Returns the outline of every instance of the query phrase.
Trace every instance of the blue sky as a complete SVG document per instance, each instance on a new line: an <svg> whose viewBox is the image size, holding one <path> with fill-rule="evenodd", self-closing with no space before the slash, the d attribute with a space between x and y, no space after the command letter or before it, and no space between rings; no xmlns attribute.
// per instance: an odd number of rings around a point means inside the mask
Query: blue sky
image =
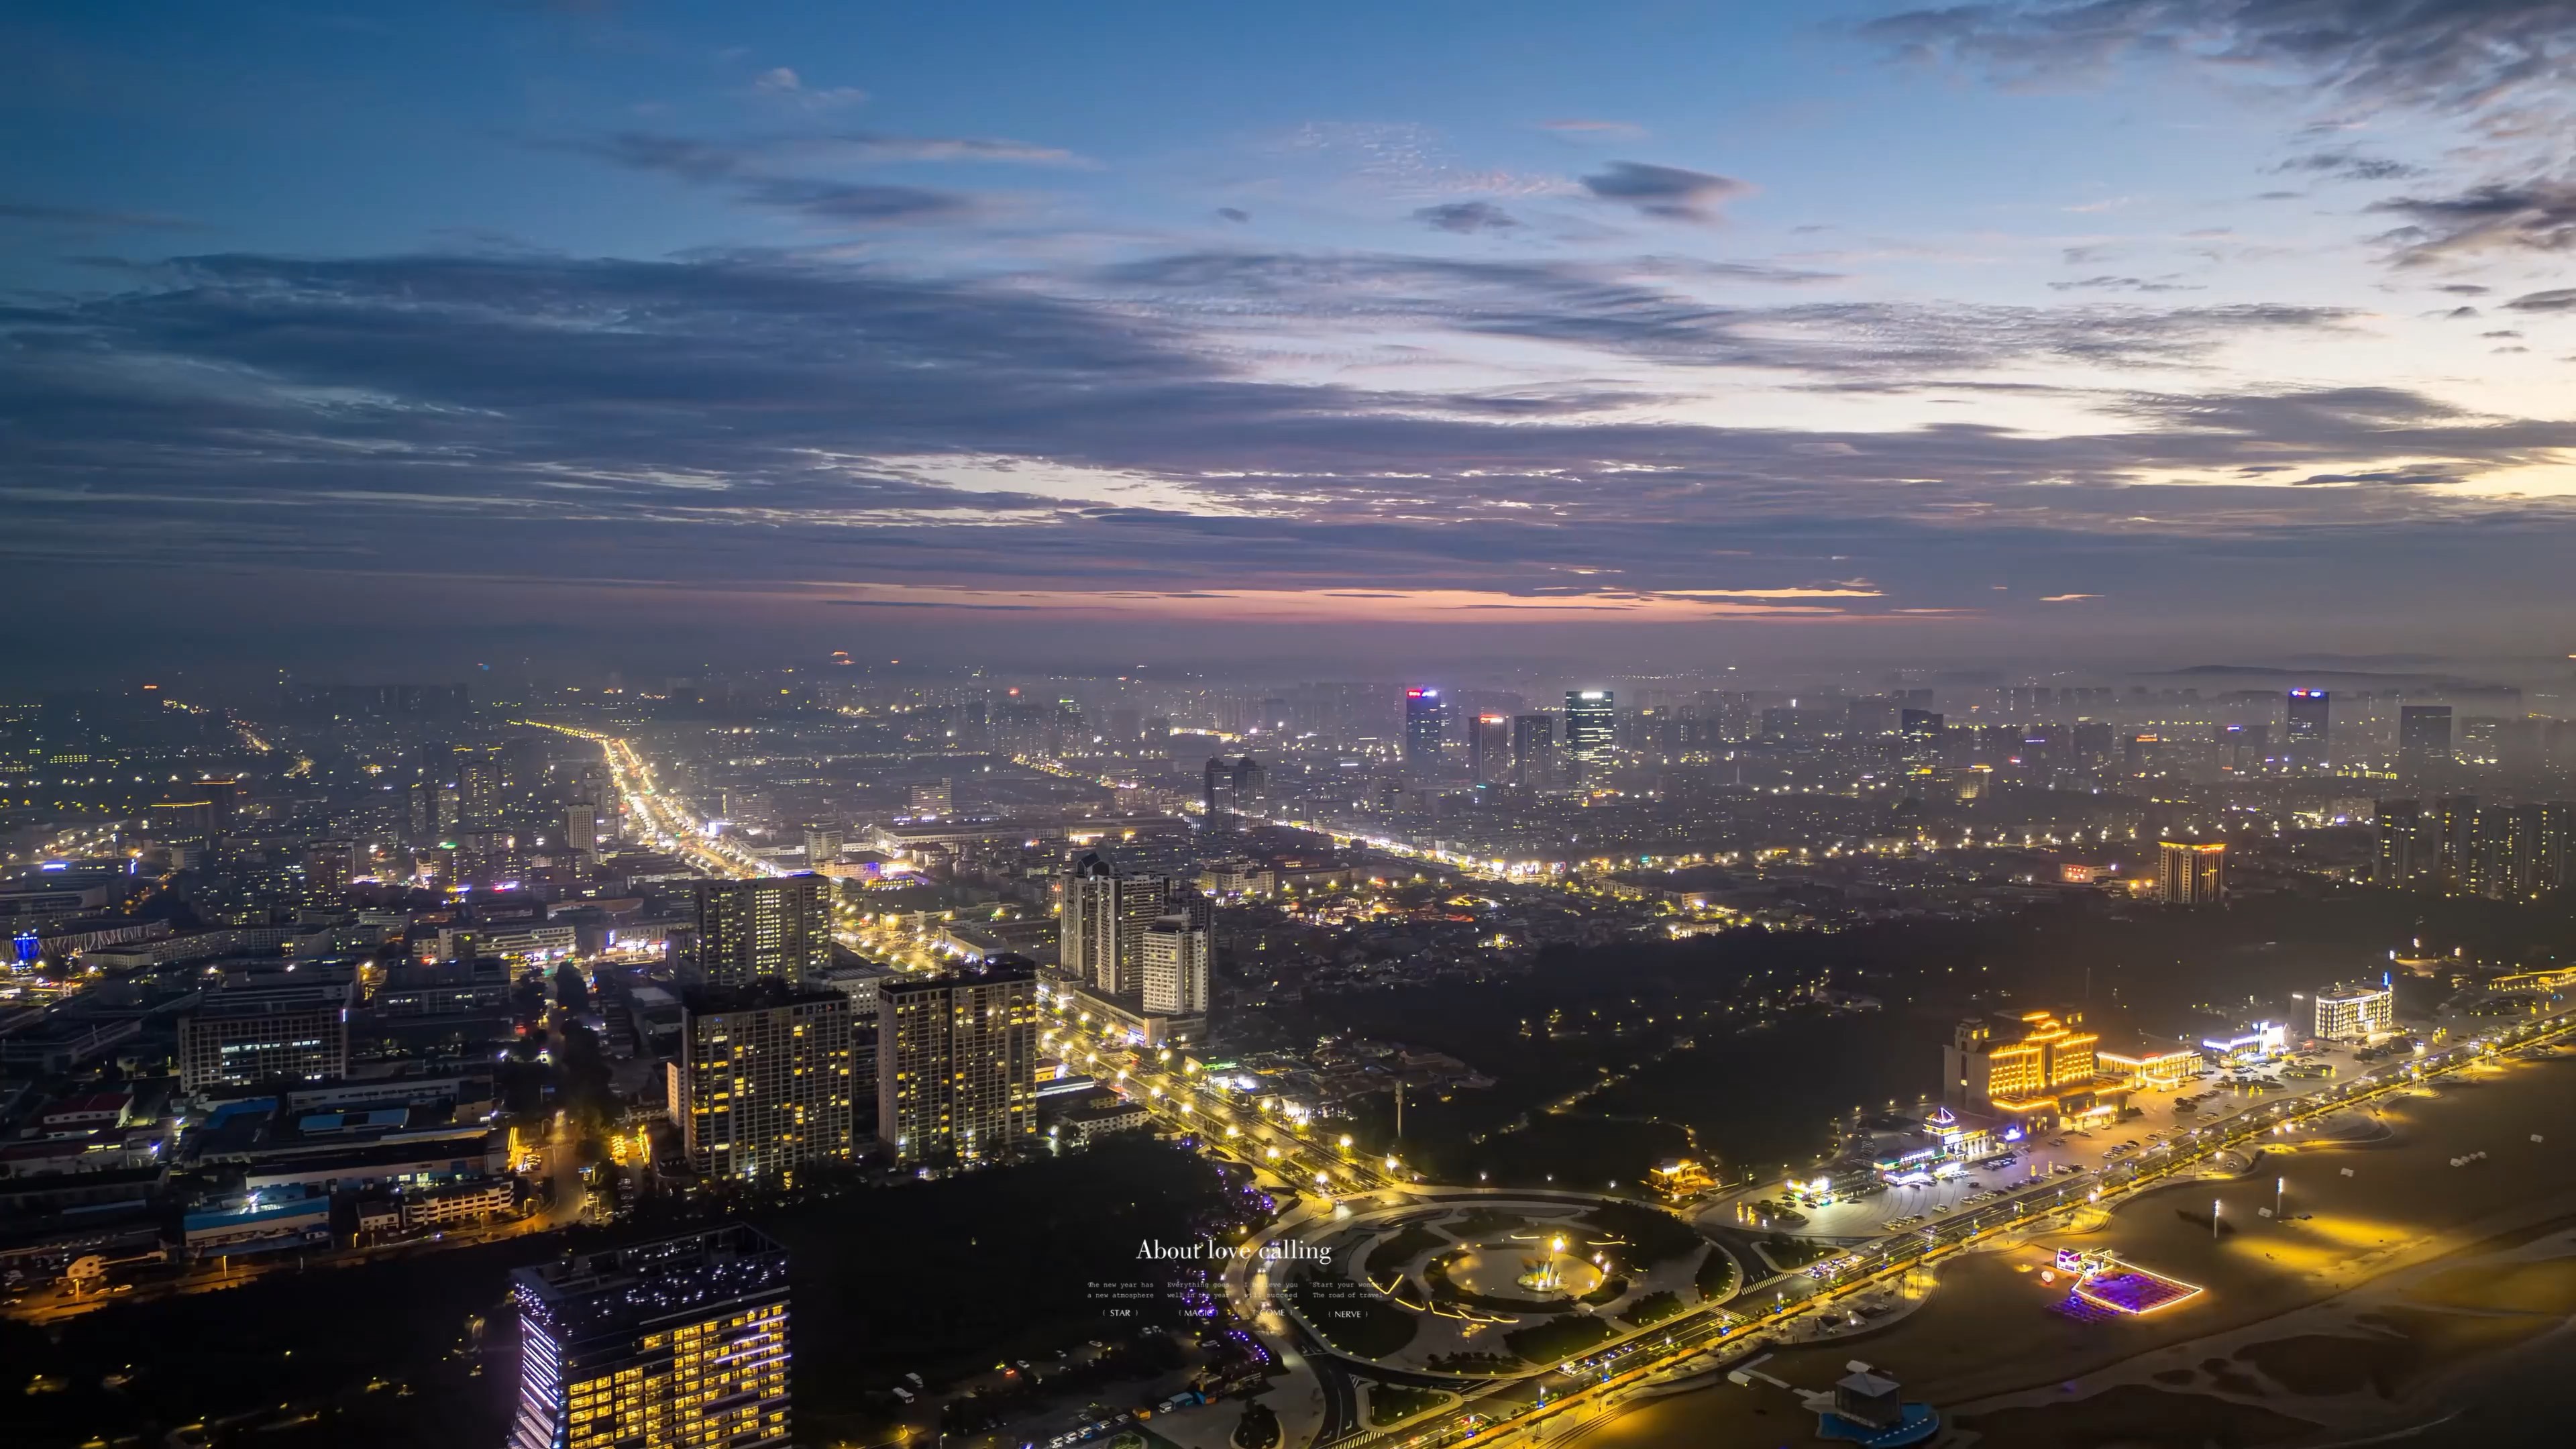
<svg viewBox="0 0 2576 1449"><path fill-rule="evenodd" d="M1181 651L1304 651L1321 629L1392 650L1619 647L1651 659L2565 652L2576 323L2571 0L2105 0L1977 5L858 6L23 6L0 22L0 109L16 138L0 202L0 550L58 623L164 653L437 636L462 649L537 634L561 652L659 627L830 646L860 622L961 653L1080 649L1105 620ZM122 567L202 599L180 620L146 600L75 606L83 583Z"/></svg>

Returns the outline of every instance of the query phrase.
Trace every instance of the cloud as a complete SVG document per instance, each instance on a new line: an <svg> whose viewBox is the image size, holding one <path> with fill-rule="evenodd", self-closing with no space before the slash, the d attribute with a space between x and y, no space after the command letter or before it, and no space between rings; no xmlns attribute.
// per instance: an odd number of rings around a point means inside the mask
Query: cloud
<svg viewBox="0 0 2576 1449"><path fill-rule="evenodd" d="M757 179L741 190L741 199L753 205L796 212L818 220L874 224L962 221L981 213L977 200L964 194L910 186L836 182L807 178L780 178Z"/></svg>
<svg viewBox="0 0 2576 1449"><path fill-rule="evenodd" d="M183 218L151 213L42 205L20 202L0 202L0 221L96 228L179 230L201 230L201 225Z"/></svg>
<svg viewBox="0 0 2576 1449"><path fill-rule="evenodd" d="M1647 135L1646 128L1632 123L1612 120L1579 118L1562 118L1539 122L1540 128L1561 134L1591 137L1595 136L1617 139L1636 139Z"/></svg>
<svg viewBox="0 0 2576 1449"><path fill-rule="evenodd" d="M862 103L868 98L866 92L854 87L831 87L816 89L807 86L796 70L781 65L754 77L752 88L758 95L784 100L810 110L832 109Z"/></svg>
<svg viewBox="0 0 2576 1449"><path fill-rule="evenodd" d="M2531 312L2559 312L2576 311L2576 289L2555 289L2526 294L2502 304L2508 310Z"/></svg>
<svg viewBox="0 0 2576 1449"><path fill-rule="evenodd" d="M2105 596L2094 593L2063 593L2052 595L2042 596L2039 601L2043 603L2052 603L2081 601L2098 599Z"/></svg>
<svg viewBox="0 0 2576 1449"><path fill-rule="evenodd" d="M2314 86L2345 105L2367 109L2391 105L2454 113L2475 112L2564 86L2575 61L2567 0L1998 0L1899 13L1862 24L1858 32L1906 60L1950 62L2015 87L2099 80L2127 60L2185 60L2238 72L2257 67Z"/></svg>
<svg viewBox="0 0 2576 1449"><path fill-rule="evenodd" d="M1253 218L1249 212L1235 207L1227 206L1216 209L1214 214L1218 219L1237 224L1249 223Z"/></svg>
<svg viewBox="0 0 2576 1449"><path fill-rule="evenodd" d="M1521 224L1503 209L1488 202L1470 201L1435 205L1416 210L1412 216L1433 229L1461 234L1517 228Z"/></svg>
<svg viewBox="0 0 2576 1449"><path fill-rule="evenodd" d="M873 224L950 222L971 219L984 211L980 202L968 194L907 185L862 183L815 176L785 174L769 169L768 156L783 148L780 143L722 144L654 133L624 131L578 148L625 168L673 176L696 185L726 185L740 204L797 213L826 222ZM814 138L799 138L786 145L811 146Z"/></svg>
<svg viewBox="0 0 2576 1449"><path fill-rule="evenodd" d="M1596 198L1627 204L1647 215L1663 219L1696 222L1715 221L1714 203L1752 192L1750 184L1728 177L1680 168L1626 161L1611 161L1605 171L1581 177L1581 184Z"/></svg>
<svg viewBox="0 0 2576 1449"><path fill-rule="evenodd" d="M2428 174L2423 168L2386 158L2369 157L2346 148L2309 153L2288 159L2270 169L2276 174L2291 173L2313 175L2330 179L2373 182L2416 178Z"/></svg>
<svg viewBox="0 0 2576 1449"><path fill-rule="evenodd" d="M2161 293L2206 290L2200 286L2175 282L2169 278L2147 279L2130 276L2099 275L2083 279L2052 282L2048 284L2055 291L2087 290L2127 291L2141 293Z"/></svg>
<svg viewBox="0 0 2576 1449"><path fill-rule="evenodd" d="M2343 309L2267 304L2170 308L2103 305L2061 308L1825 301L1741 306L1708 300L1683 285L1698 282L1790 283L1803 274L1729 264L1652 262L1615 266L1549 261L1497 261L1362 254L1224 252L1173 254L1103 269L1101 280L1152 305L1214 310L1227 318L1441 329L1467 336L1507 337L1602 352L1671 366L1770 369L1838 379L1919 377L1930 368L1970 372L2047 358L2123 369L2195 365L2221 345L2245 336L2332 330L2354 315Z"/></svg>
<svg viewBox="0 0 2576 1449"><path fill-rule="evenodd" d="M227 567L273 581L336 569L376 584L407 568L666 591L793 593L809 581L990 588L999 557L1017 586L1073 594L1404 589L1388 610L1486 607L1561 582L1568 563L1615 560L1634 598L1586 597L1583 610L1811 607L1859 620L2042 551L2116 597L2222 579L2272 579L2311 557L2372 577L2478 516L2452 485L2505 477L2576 446L2576 422L2480 416L2405 389L2232 391L2193 371L2201 390L2056 392L2072 426L2031 432L1986 419L1933 426L1714 425L1639 404L1639 377L1695 402L1709 389L1669 370L1737 363L1887 391L1957 388L2033 357L2190 358L2251 331L2338 325L2299 309L1986 308L1847 303L1717 306L1679 289L1706 281L1683 264L1460 263L1418 258L1196 253L1073 276L943 280L893 270L724 255L653 263L523 253L328 259L215 254L117 275L114 294L21 301L0 318L0 415L12 419L0 552L33 587L121 566L201 579ZM1388 386L1268 375L1244 340L1304 339L1317 319L1399 320L1416 337L1508 335L1610 352L1628 366L1565 365L1512 386ZM2496 504L2498 549L2555 540L2542 509Z"/></svg>
<svg viewBox="0 0 2576 1449"><path fill-rule="evenodd" d="M2498 253L2562 253L2576 248L2576 183L2537 179L2522 184L2483 184L2451 196L2403 197L2375 203L2368 210L2405 217L2409 224L2380 238L2392 247L2392 258L2399 266L2415 266Z"/></svg>

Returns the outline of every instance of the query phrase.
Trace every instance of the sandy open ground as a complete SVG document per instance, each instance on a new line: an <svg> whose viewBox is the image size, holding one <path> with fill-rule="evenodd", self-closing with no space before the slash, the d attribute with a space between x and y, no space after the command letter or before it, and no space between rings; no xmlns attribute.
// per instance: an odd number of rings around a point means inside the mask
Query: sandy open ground
<svg viewBox="0 0 2576 1449"><path fill-rule="evenodd" d="M1968 1254L1943 1265L1930 1303L1882 1331L1775 1355L1762 1370L1801 1388L1826 1388L1853 1357L1878 1365L1951 1419L1945 1443L2009 1445L2340 1443L2461 1412L2485 1420L2494 1443L2497 1385L2517 1385L2545 1355L2564 1352L2576 1303L2576 1060L2484 1068L2382 1106L2386 1135L2365 1143L2317 1140L2268 1153L2252 1174L2230 1183L2172 1185L2126 1203L2093 1231L2039 1235L2016 1247ZM1787 1392L1716 1384L1638 1407L1584 1435L1585 1444L1645 1449L1806 1443L1814 1421ZM2107 1248L2146 1268L2208 1289L2185 1304L2146 1318L2087 1321L2055 1311L2066 1284L2043 1285L2040 1273L2057 1247ZM2284 1215L2266 1220L2278 1180Z"/></svg>

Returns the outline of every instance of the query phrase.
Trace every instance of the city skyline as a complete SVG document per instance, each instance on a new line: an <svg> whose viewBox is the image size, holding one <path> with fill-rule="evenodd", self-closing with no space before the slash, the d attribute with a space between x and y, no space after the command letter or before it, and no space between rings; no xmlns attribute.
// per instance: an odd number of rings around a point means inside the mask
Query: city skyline
<svg viewBox="0 0 2576 1449"><path fill-rule="evenodd" d="M983 662L1542 656L1662 663L2093 658L2151 667L2311 656L2564 657L2570 467L2566 4L2176 3L1568 13L1535 7L1155 17L995 7L929 16L582 5L355 19L307 11L16 20L12 115L41 136L0 191L10 541L37 659L70 667L313 666L363 643L445 661L587 658L641 631L686 650L895 648ZM80 577L131 569L156 587L84 597Z"/></svg>

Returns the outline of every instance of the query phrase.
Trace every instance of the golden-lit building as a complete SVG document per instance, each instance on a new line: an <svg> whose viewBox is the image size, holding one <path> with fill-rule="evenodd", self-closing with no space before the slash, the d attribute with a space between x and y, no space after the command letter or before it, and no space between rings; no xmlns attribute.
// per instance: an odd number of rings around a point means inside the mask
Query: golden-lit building
<svg viewBox="0 0 2576 1449"><path fill-rule="evenodd" d="M2196 1077L2207 1066L2200 1048L2187 1042L2168 1043L2144 1038L2131 1038L2117 1043L2097 1046L2096 1061L2099 1074L2138 1090L2171 1090Z"/></svg>
<svg viewBox="0 0 2576 1449"><path fill-rule="evenodd" d="M691 991L685 996L680 1051L669 1067L668 1101L692 1168L703 1175L765 1186L789 1185L811 1164L852 1161L856 1149L853 998L828 987L804 987L773 979L741 987Z"/></svg>
<svg viewBox="0 0 2576 1449"><path fill-rule="evenodd" d="M1035 1144L1037 1002L1035 972L1029 965L1005 963L974 972L886 979L878 987L878 1139L898 1164L1007 1161Z"/></svg>
<svg viewBox="0 0 2576 1449"><path fill-rule="evenodd" d="M1665 1160L1650 1169L1650 1182L1658 1194L1669 1200L1679 1201L1693 1197L1710 1189L1714 1184L1711 1174L1704 1165L1694 1159L1677 1158Z"/></svg>
<svg viewBox="0 0 2576 1449"><path fill-rule="evenodd" d="M2104 1093L2125 1094L2124 1084L2102 1081L2097 1058L2098 1036L2083 1029L2079 1012L2031 1011L2015 1015L1961 1022L1944 1054L1944 1097L1972 1110L1994 1112L2010 1120L2032 1121L2087 1115L2104 1106Z"/></svg>
<svg viewBox="0 0 2576 1449"><path fill-rule="evenodd" d="M749 1226L733 1225L710 1232L564 1257L551 1264L514 1271L511 1294L521 1323L521 1376L509 1449L679 1449L721 1445L734 1449L784 1449L790 1437L787 1252L777 1242Z"/></svg>
<svg viewBox="0 0 2576 1449"><path fill-rule="evenodd" d="M2222 904L2226 894L2226 845L2216 842L2166 841L2159 842L2158 887L2162 899L2169 905L2192 906Z"/></svg>

